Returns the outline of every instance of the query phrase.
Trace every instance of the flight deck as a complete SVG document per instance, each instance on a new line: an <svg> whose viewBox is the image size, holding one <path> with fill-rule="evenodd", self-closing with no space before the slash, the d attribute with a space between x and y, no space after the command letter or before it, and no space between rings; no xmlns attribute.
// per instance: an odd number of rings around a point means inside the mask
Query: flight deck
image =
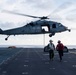
<svg viewBox="0 0 76 75"><path fill-rule="evenodd" d="M76 50L73 49L69 50L70 51L66 53L65 51L62 62L59 61L58 51L57 53L57 51L53 52L55 53L54 60L52 61L50 61L48 52L44 52L43 49L44 48L0 48L0 75L76 75Z"/></svg>

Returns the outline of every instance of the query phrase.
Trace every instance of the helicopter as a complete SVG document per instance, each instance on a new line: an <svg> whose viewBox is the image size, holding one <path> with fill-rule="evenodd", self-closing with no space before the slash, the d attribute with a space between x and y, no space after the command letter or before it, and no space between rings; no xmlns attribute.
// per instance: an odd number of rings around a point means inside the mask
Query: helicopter
<svg viewBox="0 0 76 75"><path fill-rule="evenodd" d="M11 29L5 30L0 29L0 34L5 35L6 35L8 36L4 39L7 40L8 40L9 36L12 35L18 35L31 34L35 34L33 35L38 34L49 34L49 37L51 37L55 35L57 33L64 32L65 31L69 31L70 33L70 29L67 28L69 27L67 27L62 24L58 22L46 20L49 19L48 16L43 16L41 17L28 15L14 12L12 11L4 10L5 12L18 15L30 17L35 18L39 18L39 20L30 22L31 23L28 23L25 25L21 27ZM46 29L47 27L47 31Z"/></svg>

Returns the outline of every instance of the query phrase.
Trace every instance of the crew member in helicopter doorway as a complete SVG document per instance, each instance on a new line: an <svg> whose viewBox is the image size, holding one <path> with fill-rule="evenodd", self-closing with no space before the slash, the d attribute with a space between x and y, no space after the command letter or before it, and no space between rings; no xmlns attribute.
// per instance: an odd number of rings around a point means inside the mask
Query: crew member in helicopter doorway
<svg viewBox="0 0 76 75"><path fill-rule="evenodd" d="M51 43L48 44L49 48L49 56L50 60L54 61L53 60L54 56L55 45L54 45L52 40L48 41Z"/></svg>

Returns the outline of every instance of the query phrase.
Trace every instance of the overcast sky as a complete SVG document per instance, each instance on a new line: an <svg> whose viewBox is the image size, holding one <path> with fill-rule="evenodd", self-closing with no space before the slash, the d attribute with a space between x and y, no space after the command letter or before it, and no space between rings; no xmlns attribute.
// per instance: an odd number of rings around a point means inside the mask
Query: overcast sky
<svg viewBox="0 0 76 75"><path fill-rule="evenodd" d="M30 15L41 16L45 16L49 15L50 19L51 20L56 21L61 23L69 28L76 28L76 0L70 0L72 1L68 0L0 0L0 28L3 30L19 27L26 25L27 21L29 23L30 21L34 21L38 19L35 19L23 16L11 14L1 11L4 10L8 10L16 12ZM14 44L19 45L43 45L44 43L44 37L43 37L44 35L25 35L13 36L13 35L9 37L8 41L5 41L5 38L8 36L4 35L0 35L0 45L16 45ZM46 44L50 41L48 40L51 39L53 40L55 44L57 44L57 40L60 40L64 43L62 44L69 45L76 45L76 30L71 30L71 32L65 31L67 32L58 33L54 36L50 38L49 37L48 35L45 35L45 44Z"/></svg>

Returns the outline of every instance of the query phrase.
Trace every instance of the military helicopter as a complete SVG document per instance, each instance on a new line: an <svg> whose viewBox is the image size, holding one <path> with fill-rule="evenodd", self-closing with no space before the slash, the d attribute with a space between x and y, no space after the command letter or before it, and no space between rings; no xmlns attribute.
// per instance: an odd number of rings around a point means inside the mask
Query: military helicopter
<svg viewBox="0 0 76 75"><path fill-rule="evenodd" d="M35 34L33 35L38 34L49 34L49 37L51 37L55 35L57 33L64 32L65 31L69 31L70 33L70 29L69 29L65 26L62 24L58 22L50 21L46 19L49 19L48 16L45 16L41 17L28 15L14 12L12 11L4 10L5 12L13 14L25 16L35 18L39 18L39 20L28 23L25 25L21 27L15 28L14 29L4 30L0 29L0 34L5 35L6 35L8 36L4 39L7 40L9 39L7 38L11 35L18 35L31 34ZM47 31L46 29L47 27Z"/></svg>

